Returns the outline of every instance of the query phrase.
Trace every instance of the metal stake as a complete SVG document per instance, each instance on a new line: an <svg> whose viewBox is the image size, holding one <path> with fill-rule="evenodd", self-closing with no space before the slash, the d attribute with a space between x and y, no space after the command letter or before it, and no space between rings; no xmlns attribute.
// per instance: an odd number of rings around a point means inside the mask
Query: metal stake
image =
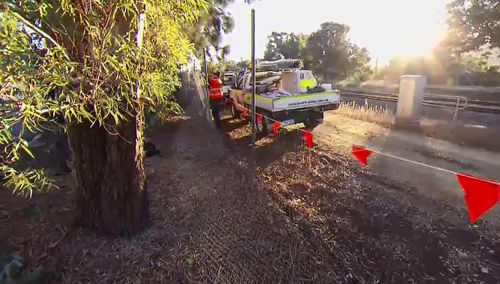
<svg viewBox="0 0 500 284"><path fill-rule="evenodd" d="M202 77L203 79L202 86L204 86L203 91L204 91L203 95L203 99L206 104L203 104L203 111L205 115L209 122L211 120L209 102L210 104L209 97L208 72L207 62L206 53L207 52L206 48L203 48L203 64Z"/></svg>
<svg viewBox="0 0 500 284"><path fill-rule="evenodd" d="M251 9L251 49L252 71L252 89L251 112L252 134L252 148L255 149L256 139L256 108L255 103L256 97L255 99L256 93L256 70L255 47L255 9Z"/></svg>

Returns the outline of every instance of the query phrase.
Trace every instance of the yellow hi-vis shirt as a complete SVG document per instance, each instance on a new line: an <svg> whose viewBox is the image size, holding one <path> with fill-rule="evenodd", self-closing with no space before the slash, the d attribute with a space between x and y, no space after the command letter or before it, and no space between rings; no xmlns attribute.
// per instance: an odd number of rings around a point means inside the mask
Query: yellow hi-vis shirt
<svg viewBox="0 0 500 284"><path fill-rule="evenodd" d="M315 88L313 87L317 86L317 82L315 78L310 78L312 79L303 79L299 81L299 86L301 90L307 90L309 88Z"/></svg>

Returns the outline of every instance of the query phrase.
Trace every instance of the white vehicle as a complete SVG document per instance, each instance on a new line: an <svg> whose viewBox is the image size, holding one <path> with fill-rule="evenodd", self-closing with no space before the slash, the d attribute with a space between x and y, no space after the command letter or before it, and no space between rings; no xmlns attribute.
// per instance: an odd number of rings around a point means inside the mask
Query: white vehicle
<svg viewBox="0 0 500 284"><path fill-rule="evenodd" d="M260 71L257 68L256 77L256 105L257 113L263 114L264 118L261 125L257 125L259 131L265 132L272 130L272 121L265 118L267 117L281 122L283 126L302 123L309 129L312 129L323 122L323 111L338 109L340 102L340 98L338 90L331 90L331 85L326 85L318 86L317 82L311 70L291 69L276 71ZM234 118L240 117L244 108L250 108L252 88L251 84L252 80L250 70L240 78L237 83L230 91L230 98L233 103L231 110Z"/></svg>
<svg viewBox="0 0 500 284"><path fill-rule="evenodd" d="M224 95L228 95L231 88L235 81L237 77L237 73L235 72L227 72L223 74L222 80L223 84L222 89Z"/></svg>

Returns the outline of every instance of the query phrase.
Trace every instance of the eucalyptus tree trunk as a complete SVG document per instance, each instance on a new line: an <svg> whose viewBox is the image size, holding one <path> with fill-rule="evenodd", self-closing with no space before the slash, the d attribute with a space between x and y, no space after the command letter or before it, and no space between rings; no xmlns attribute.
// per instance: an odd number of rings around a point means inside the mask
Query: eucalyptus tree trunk
<svg viewBox="0 0 500 284"><path fill-rule="evenodd" d="M128 236L141 230L149 223L149 206L147 189L145 183L143 147L143 114L136 117L130 117L127 122L115 127L91 126L90 122L75 123L68 126L68 137L73 156L73 167L76 180L75 192L76 204L75 214L77 225L95 229L106 234L116 236Z"/></svg>

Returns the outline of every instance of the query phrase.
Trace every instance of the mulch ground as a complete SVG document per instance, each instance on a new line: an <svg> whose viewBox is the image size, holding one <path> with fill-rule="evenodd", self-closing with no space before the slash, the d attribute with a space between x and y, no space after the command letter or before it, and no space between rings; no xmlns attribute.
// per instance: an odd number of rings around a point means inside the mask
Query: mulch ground
<svg viewBox="0 0 500 284"><path fill-rule="evenodd" d="M45 283L186 283L190 282L213 283L276 283L281 282L340 283L381 282L498 283L500 279L500 252L497 232L490 230L486 222L471 227L467 222L466 213L440 202L419 195L409 187L376 175L355 165L350 158L325 148L305 149L296 135L292 134L280 138L264 137L259 140L256 156L256 186L252 187L252 163L249 159L249 128L241 121L225 121L223 130L216 131L193 111L187 112L192 115L178 118L150 133L150 137L163 154L147 160L148 182L151 198L152 224L146 231L131 238L112 239L71 226L71 177L61 176L62 190L38 195L29 201L0 192L0 236L2 249L22 255L26 267L40 267Z"/></svg>
<svg viewBox="0 0 500 284"><path fill-rule="evenodd" d="M343 277L341 281L395 283L418 282L459 283L498 283L500 279L500 233L486 222L470 225L466 212L440 201L420 195L417 190L407 185L385 178L357 165L353 158L329 148L317 146L312 150L306 149L300 139L300 133L292 133L278 139L267 137L259 141L257 153L259 185L267 191L276 203L300 229L307 240L326 250L336 274ZM244 147L249 141L250 127L226 130L232 141L239 141L239 147Z"/></svg>

